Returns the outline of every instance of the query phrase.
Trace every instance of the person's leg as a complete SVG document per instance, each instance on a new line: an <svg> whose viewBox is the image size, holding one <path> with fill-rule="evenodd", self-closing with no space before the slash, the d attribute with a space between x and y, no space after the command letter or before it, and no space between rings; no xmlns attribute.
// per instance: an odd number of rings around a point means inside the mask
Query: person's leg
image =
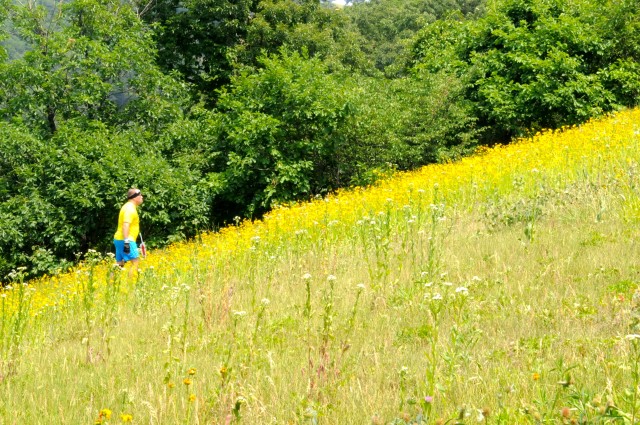
<svg viewBox="0 0 640 425"><path fill-rule="evenodd" d="M122 240L114 240L115 254L116 264L121 267L124 267L125 262L124 245L124 241Z"/></svg>
<svg viewBox="0 0 640 425"><path fill-rule="evenodd" d="M139 251L136 242L130 242L130 250L129 254L124 254L125 261L130 263L128 276L130 279L134 270L137 276L139 264Z"/></svg>
<svg viewBox="0 0 640 425"><path fill-rule="evenodd" d="M138 258L137 258L130 261L129 272L129 279L135 269L136 276L137 275L139 267L139 262Z"/></svg>

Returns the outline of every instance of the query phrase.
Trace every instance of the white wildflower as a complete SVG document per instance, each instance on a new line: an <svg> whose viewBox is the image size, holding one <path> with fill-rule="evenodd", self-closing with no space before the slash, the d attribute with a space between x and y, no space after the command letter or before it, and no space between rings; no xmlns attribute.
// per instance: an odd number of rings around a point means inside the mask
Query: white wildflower
<svg viewBox="0 0 640 425"><path fill-rule="evenodd" d="M462 287L457 287L455 291L457 293L461 293L463 295L468 295L468 288L461 286Z"/></svg>

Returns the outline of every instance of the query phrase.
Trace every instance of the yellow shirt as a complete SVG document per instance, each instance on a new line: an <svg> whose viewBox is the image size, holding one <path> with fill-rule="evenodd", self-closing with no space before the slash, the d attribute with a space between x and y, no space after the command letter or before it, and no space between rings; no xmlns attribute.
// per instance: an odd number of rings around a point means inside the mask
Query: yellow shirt
<svg viewBox="0 0 640 425"><path fill-rule="evenodd" d="M126 202L122 207L119 214L117 231L114 236L114 239L119 240L124 240L123 230L123 223L128 222L129 224L129 231L128 236L130 240L136 241L139 233L139 218L137 210L135 205L131 202Z"/></svg>

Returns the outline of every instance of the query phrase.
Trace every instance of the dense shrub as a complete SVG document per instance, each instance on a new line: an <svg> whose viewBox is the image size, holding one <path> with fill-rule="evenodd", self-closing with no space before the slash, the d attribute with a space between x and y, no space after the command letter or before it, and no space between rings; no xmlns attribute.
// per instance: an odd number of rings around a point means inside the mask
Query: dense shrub
<svg viewBox="0 0 640 425"><path fill-rule="evenodd" d="M567 0L499 0L491 3L486 16L475 21L451 21L426 27L415 40L412 48L414 65L434 71L445 68L454 71L466 84L466 98L474 103L474 114L478 119L478 124L484 131L484 142L507 141L512 137L543 128L555 128L565 125L581 123L591 117L625 106L634 106L637 102L639 61L638 36L632 33L640 16L638 2L613 2L605 0L597 3Z"/></svg>
<svg viewBox="0 0 640 425"><path fill-rule="evenodd" d="M26 264L34 274L50 271L60 265L59 259L74 260L76 255L92 248L102 251L110 251L119 208L124 201L124 194L129 186L137 186L146 194L145 203L141 210L144 237L153 245L175 238L195 235L196 231L207 226L208 204L205 191L198 185L199 175L186 166L181 167L171 166L138 131L112 132L98 125L90 129L79 129L70 122L62 126L53 139L45 141L33 137L25 130L10 124L0 123L0 234L0 276L4 276L13 267Z"/></svg>
<svg viewBox="0 0 640 425"><path fill-rule="evenodd" d="M219 148L225 157L225 169L220 171L226 187L219 196L223 201L233 203L250 215L265 210L275 203L299 199L344 185L348 178L343 182L341 152L345 144L345 127L353 113L349 93L336 75L328 74L326 64L316 58L307 58L298 53L285 53L261 58L262 69L248 68L233 78L229 89L219 97L219 110L224 114Z"/></svg>

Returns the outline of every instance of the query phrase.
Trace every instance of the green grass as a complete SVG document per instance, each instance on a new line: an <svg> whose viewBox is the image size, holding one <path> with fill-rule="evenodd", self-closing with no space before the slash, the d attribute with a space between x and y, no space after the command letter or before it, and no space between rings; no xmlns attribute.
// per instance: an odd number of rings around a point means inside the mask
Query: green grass
<svg viewBox="0 0 640 425"><path fill-rule="evenodd" d="M107 285L85 286L81 296L64 308L52 307L21 325L15 314L2 316L4 360L0 364L0 420L1 424L122 423L120 413L132 414L134 424L270 424L541 423L626 424L640 421L637 410L639 340L635 338L640 318L638 224L628 190L639 182L635 174L617 175L604 163L598 173L567 172L566 178L526 177L529 189L522 191L520 177L506 183L513 187L492 196L481 195L460 204L453 194L442 193L436 205L395 206L364 216L353 226L338 222L316 231L301 232L293 239L254 240L252 249L204 260L196 256L179 260L171 273L147 269L135 283L126 283L126 274L112 276ZM98 414L106 408L113 412L109 419Z"/></svg>

